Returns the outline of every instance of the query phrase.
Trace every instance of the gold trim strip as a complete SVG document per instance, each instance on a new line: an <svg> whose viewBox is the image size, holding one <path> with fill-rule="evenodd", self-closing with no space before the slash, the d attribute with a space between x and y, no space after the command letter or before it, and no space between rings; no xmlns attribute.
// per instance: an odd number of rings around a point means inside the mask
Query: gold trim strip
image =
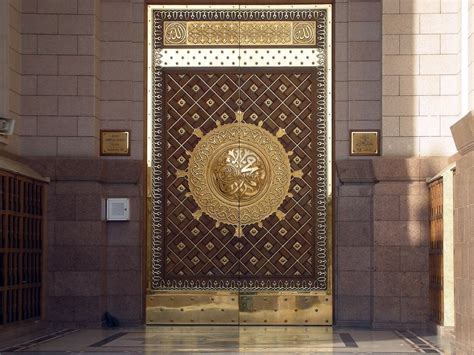
<svg viewBox="0 0 474 355"><path fill-rule="evenodd" d="M316 44L316 21L250 21L246 22L228 21L164 21L164 46L266 46L307 46Z"/></svg>

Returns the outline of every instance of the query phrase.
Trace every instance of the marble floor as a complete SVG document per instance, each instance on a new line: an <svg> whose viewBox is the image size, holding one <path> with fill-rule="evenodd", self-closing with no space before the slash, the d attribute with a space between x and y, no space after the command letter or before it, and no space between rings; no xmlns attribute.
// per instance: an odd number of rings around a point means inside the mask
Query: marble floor
<svg viewBox="0 0 474 355"><path fill-rule="evenodd" d="M244 327L226 326L196 326L192 327L182 326L153 326L149 327L106 329L71 329L51 330L16 339L11 339L6 343L0 345L0 354L18 352L36 354L100 354L104 353L127 354L147 353L152 354L184 354L188 353L213 354L236 354L249 353L272 354L307 354L311 353L342 354L354 353L361 354L402 354L419 353L452 354L449 342L435 336L421 334L410 331L392 331L323 327L271 327L249 326Z"/></svg>

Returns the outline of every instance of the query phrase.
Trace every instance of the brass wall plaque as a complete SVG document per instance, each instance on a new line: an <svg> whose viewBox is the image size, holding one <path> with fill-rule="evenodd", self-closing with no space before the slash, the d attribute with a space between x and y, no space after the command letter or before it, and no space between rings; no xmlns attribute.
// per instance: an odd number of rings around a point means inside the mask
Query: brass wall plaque
<svg viewBox="0 0 474 355"><path fill-rule="evenodd" d="M350 156L376 156L380 155L380 131L376 130L357 131L351 130L350 133Z"/></svg>
<svg viewBox="0 0 474 355"><path fill-rule="evenodd" d="M106 131L102 130L100 133L100 154L103 156L126 156L130 155L130 131L112 131L110 130Z"/></svg>
<svg viewBox="0 0 474 355"><path fill-rule="evenodd" d="M316 21L249 21L245 22L233 21L164 21L164 46L234 46L238 45L243 46L283 46L316 45Z"/></svg>

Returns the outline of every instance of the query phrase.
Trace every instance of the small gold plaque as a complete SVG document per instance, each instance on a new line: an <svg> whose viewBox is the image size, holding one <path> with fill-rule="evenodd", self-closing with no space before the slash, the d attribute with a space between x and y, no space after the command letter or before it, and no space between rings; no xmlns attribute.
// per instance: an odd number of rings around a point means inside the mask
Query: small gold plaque
<svg viewBox="0 0 474 355"><path fill-rule="evenodd" d="M114 131L110 130L104 131L101 130L100 135L100 154L103 156L130 156L130 131L120 131L118 130Z"/></svg>
<svg viewBox="0 0 474 355"><path fill-rule="evenodd" d="M350 143L350 156L376 156L380 155L380 131L378 130L354 131L352 129L350 132L351 139Z"/></svg>

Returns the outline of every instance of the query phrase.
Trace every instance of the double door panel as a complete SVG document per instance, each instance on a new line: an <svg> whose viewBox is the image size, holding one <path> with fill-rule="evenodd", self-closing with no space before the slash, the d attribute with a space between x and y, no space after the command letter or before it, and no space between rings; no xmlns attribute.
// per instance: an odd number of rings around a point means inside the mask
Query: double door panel
<svg viewBox="0 0 474 355"><path fill-rule="evenodd" d="M151 209L150 262L151 268L147 312L148 323L203 324L331 324L332 303L330 284L330 176L328 106L328 70L320 56L326 48L316 40L307 48L282 48L234 46L232 36L221 36L214 41L230 41L227 46L221 43L222 48L193 46L194 42L212 41L195 33L195 22L166 21L171 12L157 9L150 12L155 28L156 47L151 52L154 65L150 75L151 96L150 127L152 133L151 176L152 198ZM239 22L237 36L242 40L244 29L262 25L248 20L244 26ZM309 65L300 67L283 62L291 55ZM251 62L259 51L261 59L275 65L264 66ZM328 14L326 10L310 10L314 19ZM222 21L214 23L214 29L226 29ZM299 24L292 22L288 28L295 32ZM214 61L223 61L218 65L210 65L211 55ZM280 50L280 59L271 59ZM156 33L157 28L164 31L162 36ZM254 41L266 42L260 36ZM314 57L302 58L312 52ZM184 19L191 13L181 13ZM313 21L315 30L319 21Z"/></svg>

